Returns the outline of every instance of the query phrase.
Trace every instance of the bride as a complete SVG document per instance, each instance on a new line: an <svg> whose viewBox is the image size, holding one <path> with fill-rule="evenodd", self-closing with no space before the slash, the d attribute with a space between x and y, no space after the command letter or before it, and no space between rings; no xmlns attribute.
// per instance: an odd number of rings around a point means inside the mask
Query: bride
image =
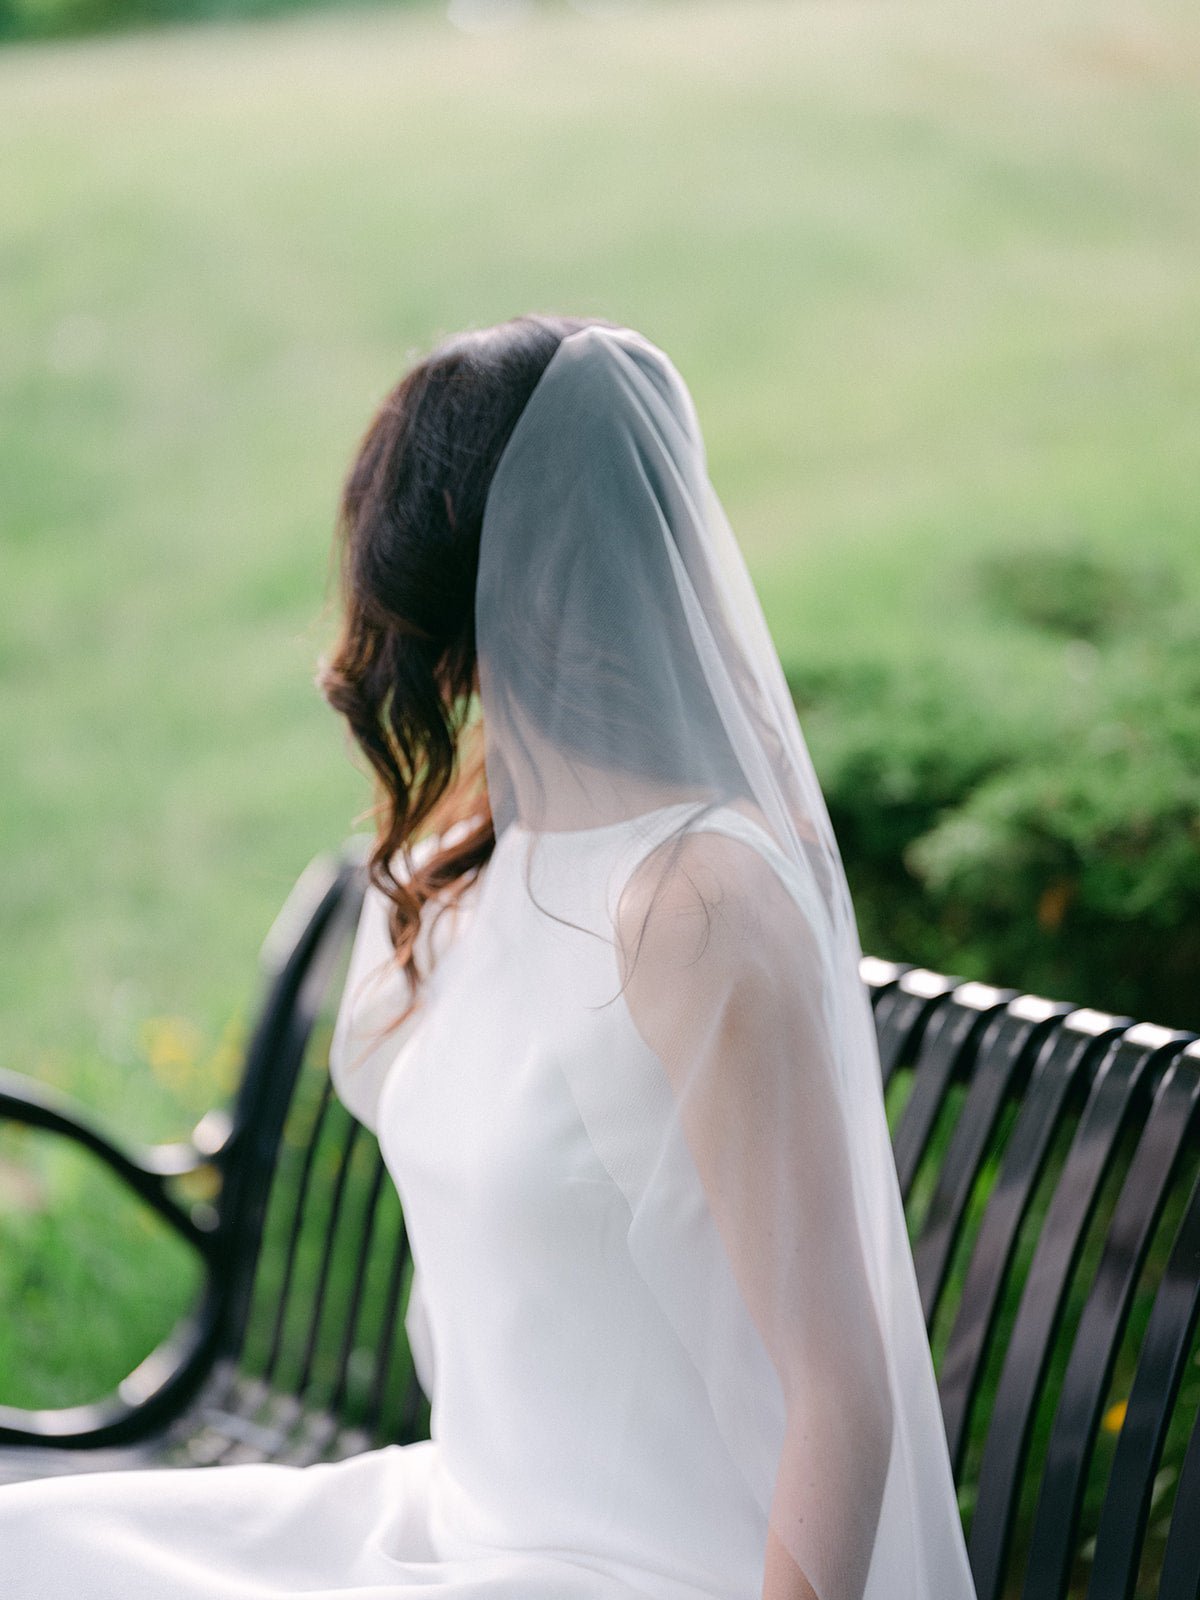
<svg viewBox="0 0 1200 1600"><path fill-rule="evenodd" d="M331 1055L335 1086L349 1107L375 1131L403 1202L417 1271L407 1325L432 1405L432 1439L307 1468L266 1465L87 1474L0 1489L0 1551L10 1600L248 1600L283 1595L499 1600L975 1600L892 1156L852 906L823 801L755 593L712 485L693 401L670 359L638 333L600 320L531 315L451 339L413 367L374 417L345 485L341 522L345 626L321 682L375 771L380 795L371 876Z"/></svg>

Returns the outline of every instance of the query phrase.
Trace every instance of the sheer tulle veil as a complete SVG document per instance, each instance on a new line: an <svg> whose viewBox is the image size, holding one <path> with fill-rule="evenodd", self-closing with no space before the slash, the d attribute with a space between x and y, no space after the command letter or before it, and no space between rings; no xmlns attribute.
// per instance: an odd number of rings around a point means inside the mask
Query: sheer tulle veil
<svg viewBox="0 0 1200 1600"><path fill-rule="evenodd" d="M628 1203L628 1250L698 1373L725 1445L762 1511L765 1567L831 1600L974 1600L971 1580L883 1104L874 1028L859 971L860 946L843 867L783 672L742 557L710 480L697 413L682 378L664 353L631 329L594 325L563 338L521 415L491 480L481 538L475 621L487 780L499 848L511 829L547 844L541 870L560 873L558 905L569 904L571 846L616 823L678 810L679 823L613 897L610 934L632 1027L641 1046L638 1068L578 1082L565 1036L562 1065L596 1154ZM713 807L732 807L754 826L757 850L703 828ZM553 996L565 1029L594 1002L582 991Z"/></svg>

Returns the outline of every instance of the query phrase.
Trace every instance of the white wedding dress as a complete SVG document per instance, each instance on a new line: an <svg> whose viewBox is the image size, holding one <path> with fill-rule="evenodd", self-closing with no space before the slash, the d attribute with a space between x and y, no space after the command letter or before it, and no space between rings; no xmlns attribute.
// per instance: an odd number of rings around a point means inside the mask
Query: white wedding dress
<svg viewBox="0 0 1200 1600"><path fill-rule="evenodd" d="M408 1321L415 1354L432 1399L432 1440L305 1468L265 1465L82 1474L0 1488L0 1589L9 1600L226 1600L395 1596L466 1600L758 1600L768 1522L723 1442L699 1375L632 1257L628 1205L585 1129L588 1098L643 1093L645 1138L661 1147L661 1079L623 1001L611 929L616 900L633 867L695 807L675 804L608 826L531 837L514 823L461 903L420 930L429 979L425 1004L398 1033L379 1039L404 994L388 953L383 896L368 893L334 1041L334 1083L346 1104L375 1131L405 1208L418 1276ZM726 806L697 819L698 827L741 840L771 863L811 916L821 915L793 867L749 817ZM677 1227L712 1228L681 1167ZM628 1159L636 1164L639 1124L627 1120ZM539 911L510 879L527 871ZM713 1304L714 1337L722 1337L722 1306Z"/></svg>

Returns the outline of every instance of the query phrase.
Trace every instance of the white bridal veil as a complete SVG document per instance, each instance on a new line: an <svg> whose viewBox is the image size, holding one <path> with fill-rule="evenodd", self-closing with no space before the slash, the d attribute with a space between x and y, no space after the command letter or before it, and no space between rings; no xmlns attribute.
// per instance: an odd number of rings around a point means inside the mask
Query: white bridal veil
<svg viewBox="0 0 1200 1600"><path fill-rule="evenodd" d="M763 1511L766 1565L780 1595L805 1595L797 1569L819 1600L975 1600L886 1121L874 1029L859 971L859 939L837 846L774 646L729 524L709 480L697 414L681 377L662 351L633 331L592 325L563 339L520 417L491 482L481 539L476 618L487 779L498 842L510 827L555 836L559 864L574 833L677 808L681 826L642 860L611 909L616 973L652 1072L570 1084L597 1155L628 1203L628 1248L700 1375L724 1443ZM759 847L702 826L716 806L742 813ZM553 996L558 1016L592 1005L584 993Z"/></svg>

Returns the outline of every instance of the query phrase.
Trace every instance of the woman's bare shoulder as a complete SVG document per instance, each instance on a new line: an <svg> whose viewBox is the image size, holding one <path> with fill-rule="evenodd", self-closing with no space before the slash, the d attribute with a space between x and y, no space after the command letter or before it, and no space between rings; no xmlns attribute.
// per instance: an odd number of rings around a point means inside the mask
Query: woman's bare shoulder
<svg viewBox="0 0 1200 1600"><path fill-rule="evenodd" d="M811 921L784 880L789 867L765 826L765 819L751 807L729 806L753 826L748 829L722 829L719 813L703 817L644 856L627 879L618 903L616 932L623 951L638 950L668 964L692 967L752 959L756 966L768 960L772 948L794 959L802 944L811 944L815 936Z"/></svg>

